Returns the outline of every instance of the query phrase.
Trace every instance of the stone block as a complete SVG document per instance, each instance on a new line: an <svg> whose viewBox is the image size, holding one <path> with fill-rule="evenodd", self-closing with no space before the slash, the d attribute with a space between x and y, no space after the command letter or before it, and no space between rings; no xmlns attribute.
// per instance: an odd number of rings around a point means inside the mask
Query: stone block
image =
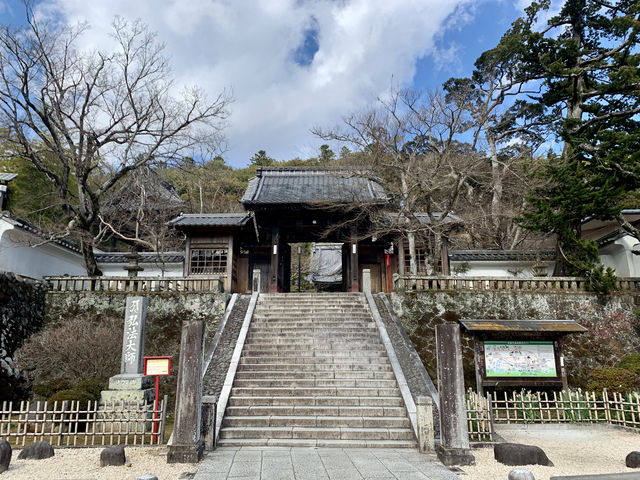
<svg viewBox="0 0 640 480"><path fill-rule="evenodd" d="M629 468L640 468L640 451L631 451L626 457L625 461L625 465Z"/></svg>
<svg viewBox="0 0 640 480"><path fill-rule="evenodd" d="M125 450L123 446L119 445L108 447L102 450L100 456L100 467L113 466L121 466L125 464L126 460Z"/></svg>
<svg viewBox="0 0 640 480"><path fill-rule="evenodd" d="M154 389L147 389L143 390L107 390L101 392L101 403L111 403L113 402L118 403L122 402L129 403L148 403L154 401Z"/></svg>
<svg viewBox="0 0 640 480"><path fill-rule="evenodd" d="M167 463L198 463L202 458L204 449L204 445L201 441L194 445L170 445L167 456Z"/></svg>
<svg viewBox="0 0 640 480"><path fill-rule="evenodd" d="M158 477L152 474L144 474L137 477L136 480L158 480Z"/></svg>
<svg viewBox="0 0 640 480"><path fill-rule="evenodd" d="M453 448L440 445L436 445L436 452L439 460L446 466L456 466L475 465L475 458L469 448Z"/></svg>
<svg viewBox="0 0 640 480"><path fill-rule="evenodd" d="M140 390L147 389L152 387L153 382L151 377L138 374L120 374L114 376L109 379L109 390Z"/></svg>
<svg viewBox="0 0 640 480"><path fill-rule="evenodd" d="M37 460L49 458L54 456L54 449L48 442L40 441L23 448L18 457L18 459L30 459Z"/></svg>
<svg viewBox="0 0 640 480"><path fill-rule="evenodd" d="M496 461L503 464L512 466L529 465L533 465L554 466L542 449L536 446L511 443L501 443L494 446L494 457Z"/></svg>
<svg viewBox="0 0 640 480"><path fill-rule="evenodd" d="M12 453L12 449L9 443L5 439L0 439L0 474L8 470L10 464Z"/></svg>
<svg viewBox="0 0 640 480"><path fill-rule="evenodd" d="M508 475L508 480L536 480L533 474L530 470L522 468L517 468L510 471Z"/></svg>

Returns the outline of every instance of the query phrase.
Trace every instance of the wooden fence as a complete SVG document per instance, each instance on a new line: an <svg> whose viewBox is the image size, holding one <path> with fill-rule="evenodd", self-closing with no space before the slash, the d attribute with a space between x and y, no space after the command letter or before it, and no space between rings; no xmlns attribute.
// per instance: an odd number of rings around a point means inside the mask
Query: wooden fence
<svg viewBox="0 0 640 480"><path fill-rule="evenodd" d="M514 291L537 292L563 292L567 293L588 291L588 282L586 278L572 277L534 277L526 278L504 277L462 277L442 276L394 275L394 290L432 291ZM616 288L620 291L640 291L640 278L618 278Z"/></svg>
<svg viewBox="0 0 640 480"><path fill-rule="evenodd" d="M108 277L88 277L74 276L72 277L45 277L51 287L51 292L64 292L75 291L98 292L126 293L137 292L151 293L198 292L223 292L223 276L205 277Z"/></svg>
<svg viewBox="0 0 640 480"><path fill-rule="evenodd" d="M46 441L52 445L63 446L123 445L158 445L164 443L167 403L168 398L166 395L154 411L154 404L114 402L103 404L89 401L86 407L82 407L79 401L54 402L52 406L47 402L21 402L15 405L11 402L3 402L0 411L0 437L17 446L22 446L39 441Z"/></svg>
<svg viewBox="0 0 640 480"><path fill-rule="evenodd" d="M625 394L609 393L605 390L599 396L594 392L578 391L546 392L536 392L488 393L485 398L470 390L467 395L467 414L470 439L474 441L492 441L496 423L517 424L548 423L602 423L630 428L640 429L640 393L634 392Z"/></svg>

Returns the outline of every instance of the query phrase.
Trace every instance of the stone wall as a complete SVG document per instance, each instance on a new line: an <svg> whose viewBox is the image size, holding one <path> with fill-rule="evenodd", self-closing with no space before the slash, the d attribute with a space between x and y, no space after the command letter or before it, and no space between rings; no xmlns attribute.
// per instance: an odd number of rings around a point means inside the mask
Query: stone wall
<svg viewBox="0 0 640 480"><path fill-rule="evenodd" d="M392 294L392 303L394 310L401 320L432 379L436 380L435 325L447 322L456 322L462 318L485 319L565 319L574 320L587 328L588 333L565 336L565 357L570 386L584 387L591 369L615 365L624 356L640 349L640 322L638 314L640 295L620 294L608 296L586 293L469 292L408 292ZM463 335L464 363L466 386L476 387L473 360L473 346L470 336Z"/></svg>
<svg viewBox="0 0 640 480"><path fill-rule="evenodd" d="M188 293L176 292L174 293L158 293L150 294L147 312L147 319L150 325L170 323L180 329L181 321L185 318L196 318L205 320L207 338L212 337L215 333L219 321L223 315L230 295L216 292L208 293ZM45 324L54 323L74 315L105 315L116 316L124 319L126 295L121 293L105 292L49 292L46 297L46 305Z"/></svg>
<svg viewBox="0 0 640 480"><path fill-rule="evenodd" d="M13 364L13 355L26 339L41 327L44 318L45 294L47 287L45 283L8 273L0 272L0 399L13 399L19 393L14 390L21 388L17 379L18 373Z"/></svg>

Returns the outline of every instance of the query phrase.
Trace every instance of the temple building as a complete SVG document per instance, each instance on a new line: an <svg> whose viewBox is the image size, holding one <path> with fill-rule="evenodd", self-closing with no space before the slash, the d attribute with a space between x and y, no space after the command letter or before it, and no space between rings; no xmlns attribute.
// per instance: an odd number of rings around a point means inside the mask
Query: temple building
<svg viewBox="0 0 640 480"><path fill-rule="evenodd" d="M313 168L305 167L272 167L258 169L256 177L251 179L241 200L246 213L182 214L169 223L186 234L184 276L207 275L223 275L226 292L250 292L251 271L260 269L262 290L266 292L288 292L291 288L291 244L306 242L329 242L342 244L342 291L359 291L363 268L372 271L372 288L377 291L388 291L391 272L398 272L398 253L392 247L391 239L367 236L370 214L386 206L387 197L380 183L362 172L336 167Z"/></svg>

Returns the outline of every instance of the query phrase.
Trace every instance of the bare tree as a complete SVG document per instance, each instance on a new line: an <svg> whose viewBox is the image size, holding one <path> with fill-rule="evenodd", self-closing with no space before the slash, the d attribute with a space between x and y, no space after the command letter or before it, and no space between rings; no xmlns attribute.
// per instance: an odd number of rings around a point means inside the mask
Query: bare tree
<svg viewBox="0 0 640 480"><path fill-rule="evenodd" d="M423 95L410 90L394 90L384 99L380 99L378 107L359 114L353 114L346 118L344 126L330 131L317 128L313 132L325 139L345 142L360 152L349 156L353 159L358 159L383 181L390 200L389 211L372 210L374 235L395 234L407 238L410 257L410 273L415 274L419 271L415 244L420 241L429 245L426 270L436 270L440 259L443 237L456 217L453 212L467 191L469 178L475 174L485 159L460 140L460 133L468 129L468 120L464 106L447 101L438 93Z"/></svg>
<svg viewBox="0 0 640 480"><path fill-rule="evenodd" d="M168 63L154 34L140 21L131 24L119 18L114 19L112 36L117 48L113 52L80 50L80 44L87 25L62 26L41 22L33 16L31 5L26 3L27 27L19 30L4 26L0 31L0 123L8 128L7 141L14 155L28 159L55 185L68 221L67 234L73 231L79 233L88 274L100 275L93 252L102 199L130 172L159 160L169 162L180 159L197 145L219 141L230 97L224 92L210 102L199 88L185 89L180 96L175 96Z"/></svg>

